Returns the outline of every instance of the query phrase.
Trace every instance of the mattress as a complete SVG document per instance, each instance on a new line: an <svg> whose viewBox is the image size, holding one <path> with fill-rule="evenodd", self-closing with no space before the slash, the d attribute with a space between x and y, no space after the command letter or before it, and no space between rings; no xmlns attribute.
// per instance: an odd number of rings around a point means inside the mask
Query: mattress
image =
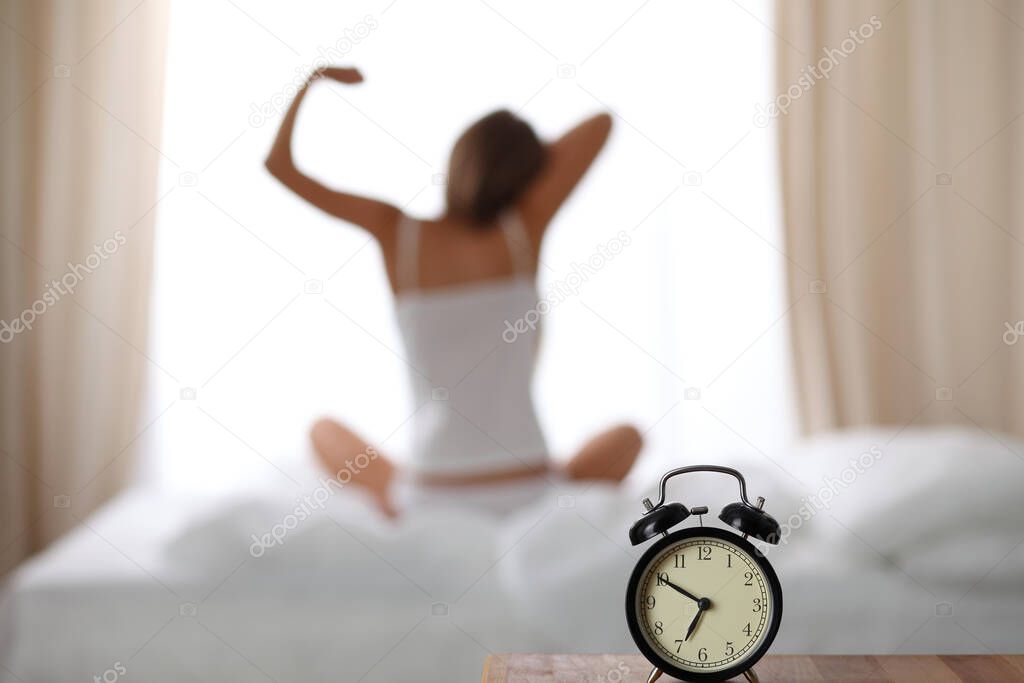
<svg viewBox="0 0 1024 683"><path fill-rule="evenodd" d="M477 681L485 655L496 652L633 652L622 613L626 579L644 547L630 547L625 531L641 510L638 493L601 485L588 487L559 482L548 494L510 514L493 514L452 503L408 510L396 524L379 518L357 493L339 490L299 515L305 497L265 490L239 490L230 495L187 495L129 490L10 577L0 599L0 681L106 680L187 681L259 680L288 681ZM782 581L786 607L775 653L1024 652L1024 506L1018 493L1024 470L1018 443L972 432L908 430L896 438L881 430L837 434L798 445L783 460L738 462L724 455L714 461L741 466L753 495L763 495L784 528L784 544L766 550ZM702 475L669 491L669 498L715 509L736 498L735 484Z"/></svg>

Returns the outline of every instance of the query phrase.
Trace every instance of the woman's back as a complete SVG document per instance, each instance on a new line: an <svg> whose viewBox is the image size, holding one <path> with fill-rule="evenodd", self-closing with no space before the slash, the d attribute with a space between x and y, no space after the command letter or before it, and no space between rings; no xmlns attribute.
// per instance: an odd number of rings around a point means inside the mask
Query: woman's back
<svg viewBox="0 0 1024 683"><path fill-rule="evenodd" d="M514 212L500 217L500 228L487 232L487 236L501 235L500 252L492 244L468 245L491 251L490 258L476 258L466 263L489 263L492 267L466 282L466 273L452 273L436 268L431 278L433 286L424 287L420 277L422 263L439 261L422 259L421 246L432 242L427 233L445 228L404 218L398 229L393 277L399 326L406 349L416 411L410 420L413 432L410 466L419 476L475 475L542 467L547 463L547 451L535 412L530 391L537 341L536 325L526 326L518 321L534 320L539 299L534 280L535 257L525 229Z"/></svg>

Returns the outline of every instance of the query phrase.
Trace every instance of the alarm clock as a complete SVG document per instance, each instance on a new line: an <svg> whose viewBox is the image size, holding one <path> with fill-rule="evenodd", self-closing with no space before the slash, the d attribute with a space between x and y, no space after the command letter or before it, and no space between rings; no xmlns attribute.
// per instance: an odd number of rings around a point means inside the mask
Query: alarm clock
<svg viewBox="0 0 1024 683"><path fill-rule="evenodd" d="M641 556L627 584L625 607L628 628L638 648L654 667L647 680L652 683L665 673L684 681L703 682L723 681L742 674L751 683L759 681L752 667L769 649L781 624L783 599L780 581L765 555L746 538L751 537L770 544L777 544L781 533L778 522L763 510L764 497L753 504L747 499L745 478L736 469L711 465L696 465L669 470L660 481L660 497L656 504L644 498L645 513L628 531L633 546L657 539ZM702 518L708 507L688 507L678 502L666 502L666 484L672 477L695 472L710 472L732 475L739 483L740 501L726 505L718 517L736 532L702 525ZM669 531L694 514L701 520L700 526Z"/></svg>

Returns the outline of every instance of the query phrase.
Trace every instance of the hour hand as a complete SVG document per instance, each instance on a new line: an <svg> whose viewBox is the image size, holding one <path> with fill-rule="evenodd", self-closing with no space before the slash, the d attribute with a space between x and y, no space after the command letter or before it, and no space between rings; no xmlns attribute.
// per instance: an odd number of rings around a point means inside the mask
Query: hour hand
<svg viewBox="0 0 1024 683"><path fill-rule="evenodd" d="M697 612L689 626L684 640L688 640L688 639L695 629L703 613L712 606L710 600L706 598L698 599Z"/></svg>
<svg viewBox="0 0 1024 683"><path fill-rule="evenodd" d="M695 629L702 615L704 610L698 606L698 611L689 626L686 634L683 641L690 639L689 638Z"/></svg>
<svg viewBox="0 0 1024 683"><path fill-rule="evenodd" d="M699 602L700 598L692 594L686 590L666 579L662 582L667 585L676 591L684 595L694 601Z"/></svg>

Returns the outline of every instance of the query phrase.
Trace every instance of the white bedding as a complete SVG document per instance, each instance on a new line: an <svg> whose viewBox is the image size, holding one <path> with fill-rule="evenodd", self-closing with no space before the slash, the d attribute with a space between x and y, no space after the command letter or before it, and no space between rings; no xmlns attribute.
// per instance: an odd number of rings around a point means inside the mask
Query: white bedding
<svg viewBox="0 0 1024 683"><path fill-rule="evenodd" d="M11 577L0 604L0 681L109 680L183 681L188 680L476 681L487 652L530 651L633 651L621 613L626 578L641 550L629 546L625 531L641 509L636 495L609 488L561 485L542 500L504 518L452 507L410 510L396 525L377 518L358 496L342 491L254 558L253 540L294 514L295 497L253 490L228 498L180 498L138 490L126 493ZM768 461L742 464L752 494L768 497L767 509L792 530L785 544L768 552L784 586L785 610L775 652L1024 652L1024 463L1020 443L973 432L908 430L888 445L893 431L862 431L827 437L802 445L777 466ZM669 497L716 510L737 497L733 482L704 475L670 488ZM835 485L850 461L877 446L879 454L845 486ZM832 480L831 506L800 518L809 496L820 497Z"/></svg>

